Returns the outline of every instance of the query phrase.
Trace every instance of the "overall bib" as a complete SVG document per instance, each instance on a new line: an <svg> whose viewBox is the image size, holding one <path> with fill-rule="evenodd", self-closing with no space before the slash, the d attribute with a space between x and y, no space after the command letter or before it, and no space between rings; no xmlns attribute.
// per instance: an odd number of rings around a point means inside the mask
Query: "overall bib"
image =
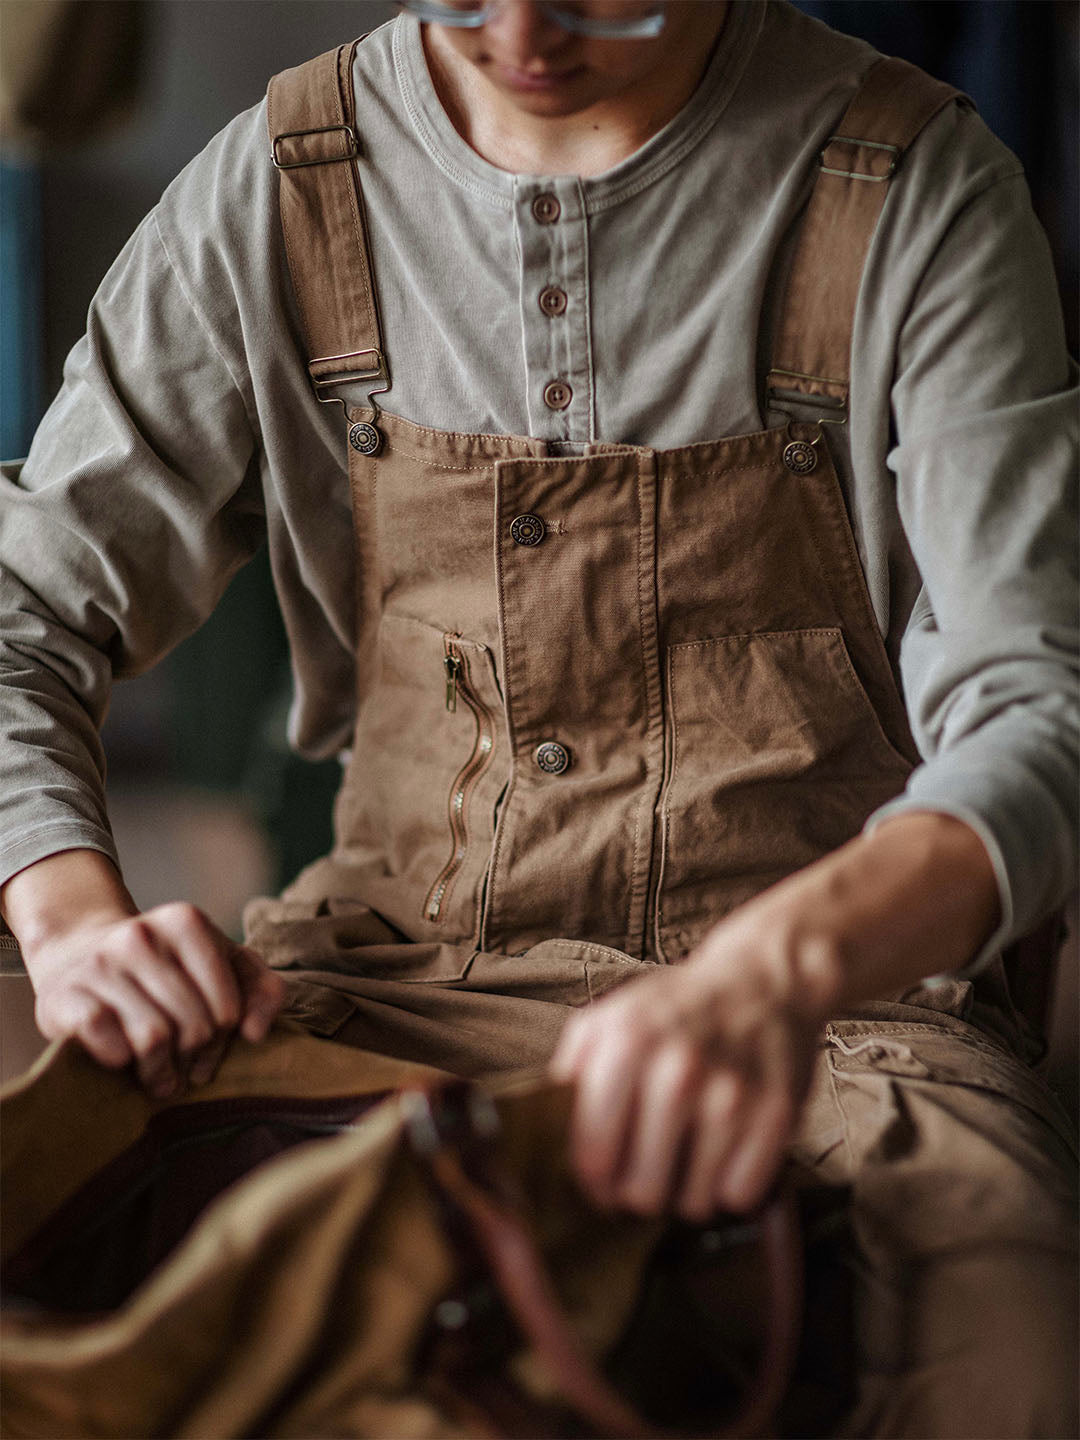
<svg viewBox="0 0 1080 1440"><path fill-rule="evenodd" d="M545 1064L567 1013L655 964L676 963L732 908L855 836L875 809L901 791L918 755L870 601L829 447L830 423L845 421L853 318L864 258L903 151L955 92L899 61L878 61L834 129L798 230L761 409L793 417L781 427L668 450L601 442L570 456L539 438L435 431L379 410L373 397L390 385L364 229L361 146L353 125L351 46L274 79L267 112L286 248L316 395L343 401L357 548L357 729L335 815L335 847L277 899L252 903L247 939L296 983L291 1013L316 1033L384 1054L490 1079ZM1068 1410L1075 1366L1071 1139L1067 1123L1046 1088L1001 1044L1023 1033L998 960L974 982L956 979L863 1006L828 1025L794 1155L853 1192L859 1259L859 1403L850 1434L1072 1434ZM532 205L537 226L558 224L558 200L541 191ZM556 376L544 398L556 409L564 399Z"/></svg>

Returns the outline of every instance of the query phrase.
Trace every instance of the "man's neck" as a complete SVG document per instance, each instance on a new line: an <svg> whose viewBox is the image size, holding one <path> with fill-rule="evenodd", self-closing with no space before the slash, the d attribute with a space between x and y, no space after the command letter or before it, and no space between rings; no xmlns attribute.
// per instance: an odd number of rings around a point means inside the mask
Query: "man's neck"
<svg viewBox="0 0 1080 1440"><path fill-rule="evenodd" d="M433 84L450 121L472 149L491 164L513 173L596 175L612 168L640 148L681 110L700 83L722 29L728 3L715 3L699 8L709 18L699 26L695 44L680 46L668 64L624 92L566 116L534 115L517 106L480 71L448 45L437 26L424 26L424 45Z"/></svg>

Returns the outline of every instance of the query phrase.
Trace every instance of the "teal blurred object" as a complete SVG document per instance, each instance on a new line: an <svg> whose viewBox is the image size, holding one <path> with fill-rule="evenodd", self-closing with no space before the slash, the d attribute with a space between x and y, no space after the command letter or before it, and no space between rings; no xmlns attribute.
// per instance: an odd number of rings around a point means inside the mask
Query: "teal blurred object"
<svg viewBox="0 0 1080 1440"><path fill-rule="evenodd" d="M13 459L25 455L42 412L42 262L43 240L41 175L36 163L5 158L0 161L0 458Z"/></svg>

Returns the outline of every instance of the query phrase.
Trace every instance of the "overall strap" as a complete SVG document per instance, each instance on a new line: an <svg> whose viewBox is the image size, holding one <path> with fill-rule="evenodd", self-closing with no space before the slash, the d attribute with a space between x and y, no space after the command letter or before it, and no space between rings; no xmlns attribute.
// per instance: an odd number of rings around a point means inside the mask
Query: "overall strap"
<svg viewBox="0 0 1080 1440"><path fill-rule="evenodd" d="M796 245L766 385L769 408L783 408L784 398L802 404L817 402L825 413L840 420L847 407L855 307L864 264L877 221L905 151L936 113L961 93L902 60L886 57L873 64L819 157L819 169Z"/></svg>
<svg viewBox="0 0 1080 1440"><path fill-rule="evenodd" d="M276 75L269 84L267 120L272 161L279 173L279 202L286 252L308 354L308 371L318 399L328 401L340 398L333 389L348 382L366 383L372 393L388 389L389 374L382 346L365 230L362 196L355 164L362 150L355 128L352 70L358 40Z"/></svg>

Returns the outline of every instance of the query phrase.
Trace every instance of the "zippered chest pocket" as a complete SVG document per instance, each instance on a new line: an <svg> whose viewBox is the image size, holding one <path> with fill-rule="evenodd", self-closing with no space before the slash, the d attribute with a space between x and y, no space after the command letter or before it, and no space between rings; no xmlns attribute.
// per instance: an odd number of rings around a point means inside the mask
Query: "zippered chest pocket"
<svg viewBox="0 0 1080 1440"><path fill-rule="evenodd" d="M360 716L350 765L338 811L338 853L354 868L366 902L409 938L472 943L479 930L479 897L490 856L498 797L505 782L505 734L501 724L502 708L492 654L485 644L407 617L383 615L378 678Z"/></svg>
<svg viewBox="0 0 1080 1440"><path fill-rule="evenodd" d="M449 906L453 889L464 868L468 853L469 831L469 801L491 758L494 746L494 717L475 690L470 673L467 648L458 635L446 633L443 638L444 647L445 709L451 715L457 714L460 707L471 714L476 725L471 752L453 780L448 801L449 850L447 858L424 900L424 919L434 923L442 921L444 912ZM474 652L478 663L486 647L476 646Z"/></svg>

